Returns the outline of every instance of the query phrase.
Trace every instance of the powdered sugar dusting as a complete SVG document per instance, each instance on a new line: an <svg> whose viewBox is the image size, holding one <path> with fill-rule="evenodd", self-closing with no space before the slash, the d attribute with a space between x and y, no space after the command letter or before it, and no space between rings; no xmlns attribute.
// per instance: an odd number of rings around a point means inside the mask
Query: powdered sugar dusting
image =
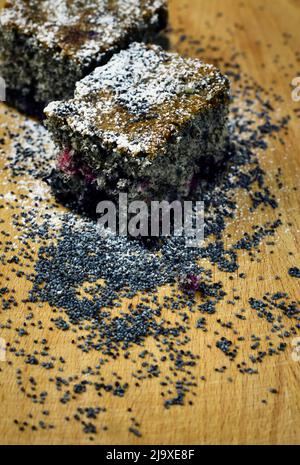
<svg viewBox="0 0 300 465"><path fill-rule="evenodd" d="M143 44L133 43L128 51L123 51L111 59L107 65L98 68L91 74L77 84L75 98L79 98L92 93L107 90L112 91L114 95L114 101L124 106L132 113L140 114L146 112L152 107L163 103L178 94L187 93L203 92L208 101L212 96L212 91L219 85L224 83L224 78L220 76L216 83L216 69L211 65L205 64L198 60L185 59L178 55L167 53L157 47L146 48Z"/></svg>
<svg viewBox="0 0 300 465"><path fill-rule="evenodd" d="M52 102L45 110L46 116L64 119L71 130L84 135L99 136L104 146L113 145L117 149L135 155L141 152L157 151L165 142L168 137L179 134L183 125L190 120L214 100L228 98L229 87L227 79L213 66L192 58L184 58L177 54L166 52L158 46L133 43L129 48L113 56L107 64L97 69L77 84L74 99L64 102Z"/></svg>

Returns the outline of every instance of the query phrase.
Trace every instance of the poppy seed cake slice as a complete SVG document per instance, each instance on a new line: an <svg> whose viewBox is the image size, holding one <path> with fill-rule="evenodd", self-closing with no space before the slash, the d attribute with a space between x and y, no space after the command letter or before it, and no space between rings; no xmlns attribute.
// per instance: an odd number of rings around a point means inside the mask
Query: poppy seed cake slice
<svg viewBox="0 0 300 465"><path fill-rule="evenodd" d="M126 47L132 42L154 38L155 34L167 25L167 11L166 0L8 0L0 15L0 57L2 62L0 73L7 83L7 100L22 110L34 113L40 113L46 104L52 100L69 98L74 94L75 83L97 67L107 62L113 54Z"/></svg>
<svg viewBox="0 0 300 465"><path fill-rule="evenodd" d="M52 133L58 149L58 169L56 175L60 181L60 189L70 189L82 199L89 192L101 192L113 198L120 192L127 192L131 198L149 199L153 198L166 199L187 196L192 188L194 178L206 164L214 165L222 159L226 140L229 97L229 81L214 66L206 64L196 59L184 58L177 54L166 52L158 46L133 43L128 49L113 56L107 64L97 69L77 84L74 99L50 103L45 110L47 126Z"/></svg>

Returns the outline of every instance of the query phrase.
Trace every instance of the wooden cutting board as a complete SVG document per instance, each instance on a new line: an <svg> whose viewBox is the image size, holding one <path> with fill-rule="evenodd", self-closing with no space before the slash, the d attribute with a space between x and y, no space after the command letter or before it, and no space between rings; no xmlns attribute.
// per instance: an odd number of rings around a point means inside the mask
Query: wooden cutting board
<svg viewBox="0 0 300 465"><path fill-rule="evenodd" d="M214 280L221 279L230 300L236 287L241 298L239 306L249 309L249 295L262 296L267 292L284 291L294 300L299 299L299 280L288 275L287 270L299 262L299 234L300 224L298 192L292 189L299 184L300 121L294 111L300 107L291 97L291 81L300 74L299 48L300 40L300 0L171 0L169 4L172 30L169 34L170 40L184 54L191 55L205 43L202 58L209 61L222 56L224 62L236 59L240 65L240 72L249 75L265 88L269 87L284 98L275 108L279 115L291 115L288 134L284 135L285 146L275 137L270 149L261 155L261 164L280 203L281 218L285 226L278 229L275 248L268 246L265 241L261 245L260 262L250 260L247 254L239 254L240 271L232 274L233 279L214 268ZM215 347L218 320L229 321L237 309L227 304L224 300L217 313L208 319L208 331L204 333L192 325L190 333L192 352L200 355L199 363L193 369L197 384L193 406L178 406L168 409L163 408L160 383L153 379L145 380L140 388L136 387L129 376L133 368L122 356L103 368L106 378L115 371L131 385L123 399L108 394L101 397L101 403L106 409L99 418L94 443L105 444L300 444L300 363L294 355L293 338L286 339L287 348L281 355L267 358L261 366L257 375L241 375L219 350L211 350L208 346ZM95 392L63 406L59 401L59 395L51 383L46 383L52 374L46 370L23 363L25 359L10 352L6 347L6 361L0 362L0 443L5 444L90 444L89 436L83 432L79 423L64 420L66 416L72 417L78 408L100 403ZM47 338L53 356L63 355L66 361L63 377L76 374L88 366L94 366L99 358L98 353L80 354L72 342L74 334L70 331L51 330L53 313L49 305L32 305L36 321L41 320L43 330L32 326L29 336L22 339L21 345L26 353L33 352L35 339ZM15 287L18 307L9 311L1 310L0 319L5 326L9 318L14 329L24 320L22 299L26 298L30 283L10 272L10 267L1 265L0 287L4 287L9 277L11 287ZM23 385L30 390L30 377L33 373L38 385L46 386L49 393L45 406L33 404L17 383L17 369L22 369ZM251 334L267 335L267 323L262 319L250 316L245 320L235 321L235 329L251 341ZM6 208L0 211L5 222L0 227L13 238L14 234L11 224L13 211ZM13 346L15 339L20 339L15 330L1 328L0 336ZM251 232L251 225L238 217L229 228L234 235L239 228ZM12 189L4 174L0 172L1 193L5 194ZM274 179L278 166L282 167L284 188L279 189ZM14 118L6 116L2 104L0 124L6 126L15 124ZM131 416L140 424L141 438L128 430L132 423ZM38 425L37 432L25 425L22 432L19 427L22 422ZM240 350L240 359L247 359L248 353L244 344ZM41 419L56 427L43 429L38 424ZM225 375L216 372L214 367L229 366ZM145 346L154 352L158 349L150 339ZM166 286L160 289L160 296L168 295L170 289ZM247 280L237 279L240 272L247 272ZM272 213L268 211L265 218L273 219ZM42 410L49 410L50 414L43 417ZM205 376L206 382L200 382L200 376ZM13 186L18 196L19 186ZM212 49L217 42L219 51ZM277 389L274 395L269 389ZM138 295L133 302L140 301ZM194 46L189 38L195 39ZM125 310L129 302L124 302Z"/></svg>

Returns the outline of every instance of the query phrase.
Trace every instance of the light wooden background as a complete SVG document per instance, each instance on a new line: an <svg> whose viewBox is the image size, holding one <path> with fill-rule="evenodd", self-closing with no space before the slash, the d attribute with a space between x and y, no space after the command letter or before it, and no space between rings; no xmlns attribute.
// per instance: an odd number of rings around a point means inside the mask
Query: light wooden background
<svg viewBox="0 0 300 465"><path fill-rule="evenodd" d="M235 366L230 364L220 351L208 349L207 344L215 345L214 329L218 329L216 318L229 322L237 309L223 303L219 307L217 315L207 318L210 330L206 333L195 329L191 330L191 349L201 357L195 372L196 377L206 376L207 382L199 382L193 406L177 407L167 410L162 407L161 388L157 380L145 381L141 388L135 388L130 377L133 368L122 357L105 368L105 376L109 378L111 372L116 371L132 384L123 400L108 394L99 399L91 393L90 399L82 398L63 407L58 401L59 395L46 380L53 374L38 367L26 365L12 354L7 353L7 362L0 362L0 444L62 444L91 443L76 422L65 423L64 417L74 415L77 406L98 405L106 406L107 412L100 415L97 423L99 430L94 442L104 444L300 444L300 362L293 362L291 340L287 340L288 348L281 356L268 358L261 367L257 376L238 375ZM250 295L261 297L265 292L282 290L289 293L292 299L299 299L299 281L288 276L287 269L299 260L299 197L291 188L299 183L299 150L300 145L299 120L292 111L300 105L292 101L290 83L295 76L300 74L300 63L295 61L295 53L300 51L300 0L171 0L170 5L170 22L175 30L179 29L196 39L205 36L205 44L212 35L223 38L219 43L224 59L229 59L233 51L240 51L239 61L243 71L252 76L265 87L271 86L285 98L277 109L279 113L293 115L285 148L274 140L273 149L262 155L262 166L269 172L269 183L275 187L274 176L277 166L282 166L286 188L278 193L283 222L292 223L292 227L285 226L279 229L273 254L264 242L261 247L261 263L250 262L246 255L240 254L240 272L246 272L249 279L229 281L227 275L214 270L214 279L223 281L230 298L235 286L242 297L241 305L248 309L246 321L235 322L235 327L250 341L251 334L267 335L267 325L250 311L247 302ZM22 345L27 353L32 351L34 338L47 337L52 355L63 355L67 361L64 376L80 373L81 369L97 364L98 354L82 355L71 343L73 332L49 331L52 310L46 306L34 308L35 321L43 321L44 330L32 329L28 337L23 338ZM29 386L28 378L33 374L38 381L40 390L43 385L50 393L44 408L50 410L50 417L44 417L45 422L55 424L55 429L32 433L29 429L21 433L13 422L15 418L29 422L42 420L41 407L34 405L18 388L15 375L17 367L23 370L24 386ZM11 318L15 329L24 319L21 305L15 310L0 313L2 324ZM25 297L30 284L13 276L18 301ZM128 431L133 415L140 424L141 438L136 437ZM228 228L235 234L237 227L249 229L247 221L241 217ZM17 337L15 331L2 329L0 335L12 344ZM5 210L5 223L0 227L14 234L11 227L11 211ZM229 366L226 375L215 373L213 369L225 364ZM1 268L3 284L9 273L8 268ZM2 177L2 192L12 189ZM145 347L156 351L153 341L148 340ZM268 388L278 389L278 395L269 394ZM183 42L181 48L183 52L189 53L187 44ZM171 40L178 41L178 32L171 34ZM248 351L240 354L240 360L247 359ZM1 123L13 124L1 115ZM161 296L170 291L167 286L161 290ZM285 40L284 32L293 35ZM281 277L279 281L274 280L275 273ZM263 282L258 279L261 274L266 278ZM108 427L107 431L101 431L101 425ZM231 384L227 379L230 375L234 379ZM262 404L261 399L267 399L267 405ZM34 420L27 419L30 412ZM132 413L127 412L128 407L132 407Z"/></svg>

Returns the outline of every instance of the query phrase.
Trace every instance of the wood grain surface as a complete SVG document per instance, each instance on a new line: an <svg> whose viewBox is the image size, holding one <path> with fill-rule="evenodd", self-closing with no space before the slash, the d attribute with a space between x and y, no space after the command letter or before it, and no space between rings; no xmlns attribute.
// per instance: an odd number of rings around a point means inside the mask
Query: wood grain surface
<svg viewBox="0 0 300 465"><path fill-rule="evenodd" d="M132 365L123 356L104 366L106 380L116 372L131 385L124 398L104 394L100 401L95 391L63 406L59 401L59 394L52 383L47 381L51 376L50 371L23 363L25 359L6 350L6 362L0 362L0 444L90 444L89 436L83 432L80 424L65 421L65 416L74 416L77 407L99 404L107 409L97 419L97 434L93 441L98 444L300 444L300 363L293 359L292 337L286 340L287 348L280 356L267 358L259 368L259 374L251 376L239 374L235 364L228 363L222 352L214 349L219 327L217 320L230 321L237 309L227 304L225 300L208 320L207 333L195 329L196 314L192 318L190 336L190 350L201 357L193 371L197 382L193 404L165 409L162 404L160 383L153 379L144 380L141 388L135 387L131 377ZM212 44L218 43L219 50L215 54L206 46L201 58L208 60L222 56L223 62L238 59L240 72L251 76L266 89L272 90L283 97L280 103L274 103L278 115L291 115L288 132L273 139L270 149L261 153L261 164L267 173L268 182L276 193L284 226L278 229L274 248L264 241L261 245L260 261L251 261L247 253L239 253L240 270L231 276L213 267L214 281L222 280L229 299L237 292L242 297L239 306L246 309L247 320L235 320L236 335L227 330L233 340L241 334L250 341L252 333L264 337L270 329L264 319L257 318L249 308L249 296L262 296L267 292L287 292L292 300L299 300L299 280L289 276L287 270L299 261L299 195L293 188L299 184L300 148L299 119L294 111L300 104L291 99L291 83L293 78L300 75L300 64L296 59L300 41L300 0L171 0L169 4L171 30L169 34L171 42L186 55L194 55L194 49L184 35ZM63 377L73 376L88 366L96 366L99 353L80 353L72 342L74 332L50 330L54 311L46 304L33 307L35 326L31 328L29 336L22 339L21 345L26 353L32 352L35 340L46 337L53 357L63 355L66 361ZM12 273L10 267L1 265L0 288L10 279L10 286L15 288L18 307L0 313L1 323L0 336L13 346L19 335L8 328L10 319L14 328L24 321L24 308L22 302L30 288L30 283ZM40 390L42 386L49 392L45 406L32 403L26 394L31 389L30 377L33 373ZM251 232L251 222L241 207L228 229L233 238L242 230ZM42 418L56 427L32 431L30 427L21 432L14 420L38 423ZM17 241L12 225L13 209L5 208L1 213L5 222L0 227ZM13 111L6 115L2 104L0 123L4 129L16 124ZM280 166L283 172L284 188L279 190L275 181L276 170ZM131 416L140 424L141 438L128 431L132 423ZM273 219L273 212L269 210L256 212L260 221ZM0 174L2 194L12 189L5 176ZM22 369L24 392L17 385L16 371ZM144 347L156 354L158 348L150 337ZM239 353L240 360L247 359L248 353L244 344ZM168 285L158 291L161 298L171 292ZM214 368L228 365L226 374L220 375ZM240 272L247 272L247 280L237 278ZM48 409L51 415L43 417L43 409ZM20 193L21 185L15 185L13 190ZM139 353L141 348L132 348L131 353ZM200 382L200 376L206 376L206 382ZM280 137L285 138L285 146L280 143ZM271 394L270 388L276 389L279 393ZM42 330L36 323L42 321ZM129 301L124 301L125 310ZM133 302L140 301L138 295Z"/></svg>

